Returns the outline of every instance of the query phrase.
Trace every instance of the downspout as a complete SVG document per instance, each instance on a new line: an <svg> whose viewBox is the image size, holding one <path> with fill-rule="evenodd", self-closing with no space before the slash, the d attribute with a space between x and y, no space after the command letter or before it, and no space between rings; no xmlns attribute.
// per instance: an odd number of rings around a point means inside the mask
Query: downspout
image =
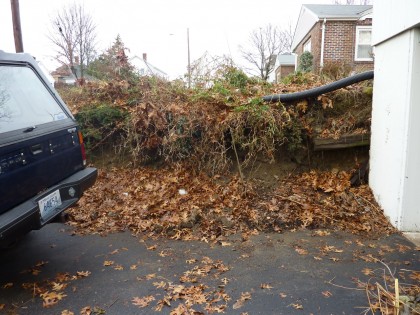
<svg viewBox="0 0 420 315"><path fill-rule="evenodd" d="M324 51L325 37L326 19L325 17L322 25L322 29L321 46L320 64L320 68L322 69L323 68L324 60Z"/></svg>
<svg viewBox="0 0 420 315"><path fill-rule="evenodd" d="M292 52L291 54L294 56L295 72L297 71L298 67L297 62L298 64L298 54Z"/></svg>

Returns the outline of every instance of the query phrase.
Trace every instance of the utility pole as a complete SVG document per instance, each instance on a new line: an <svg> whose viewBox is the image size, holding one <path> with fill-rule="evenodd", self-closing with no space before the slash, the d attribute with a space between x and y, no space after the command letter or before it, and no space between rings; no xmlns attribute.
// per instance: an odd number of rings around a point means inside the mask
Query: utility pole
<svg viewBox="0 0 420 315"><path fill-rule="evenodd" d="M191 88L191 73L190 56L190 49L189 32L189 28L187 28L187 40L188 56L188 88Z"/></svg>
<svg viewBox="0 0 420 315"><path fill-rule="evenodd" d="M20 19L19 4L19 0L11 0L11 8L12 14L13 28L15 47L15 49L17 53L25 51L23 49L23 43L21 27Z"/></svg>

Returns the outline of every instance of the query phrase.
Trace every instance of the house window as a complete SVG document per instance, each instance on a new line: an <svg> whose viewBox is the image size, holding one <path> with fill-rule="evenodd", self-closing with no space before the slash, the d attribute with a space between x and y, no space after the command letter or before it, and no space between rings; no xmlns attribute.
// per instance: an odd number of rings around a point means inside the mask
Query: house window
<svg viewBox="0 0 420 315"><path fill-rule="evenodd" d="M372 61L373 59L372 46L372 41L371 34L372 30L371 27L357 27L356 30L356 35L355 56L355 60L358 61Z"/></svg>
<svg viewBox="0 0 420 315"><path fill-rule="evenodd" d="M303 47L303 51L306 52L306 51L311 52L311 38L310 38L304 43Z"/></svg>

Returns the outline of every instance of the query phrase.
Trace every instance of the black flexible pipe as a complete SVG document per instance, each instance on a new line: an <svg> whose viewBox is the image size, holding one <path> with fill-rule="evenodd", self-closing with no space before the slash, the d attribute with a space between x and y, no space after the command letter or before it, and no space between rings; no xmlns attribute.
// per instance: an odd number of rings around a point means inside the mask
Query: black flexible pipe
<svg viewBox="0 0 420 315"><path fill-rule="evenodd" d="M336 90L349 85L362 81L372 79L374 78L374 70L361 73L345 78L339 80L326 85L303 91L299 92L292 93L286 94L279 94L264 96L263 100L267 102L291 102L313 97Z"/></svg>

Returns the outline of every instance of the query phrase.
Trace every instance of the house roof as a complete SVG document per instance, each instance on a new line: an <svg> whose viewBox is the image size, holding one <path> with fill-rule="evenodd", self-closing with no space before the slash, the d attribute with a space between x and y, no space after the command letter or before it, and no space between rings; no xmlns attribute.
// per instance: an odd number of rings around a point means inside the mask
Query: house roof
<svg viewBox="0 0 420 315"><path fill-rule="evenodd" d="M323 18L332 19L358 19L370 12L372 8L372 5L336 5L314 4L304 4L303 6L312 12L320 19L325 19Z"/></svg>
<svg viewBox="0 0 420 315"><path fill-rule="evenodd" d="M154 66L145 59L140 57L136 55L135 55L129 59L130 63L136 68L140 75L156 75L165 78L168 76L165 72Z"/></svg>
<svg viewBox="0 0 420 315"><path fill-rule="evenodd" d="M295 55L293 55L289 53L284 53L286 54L279 54L277 57L277 64L280 65L295 65Z"/></svg>
<svg viewBox="0 0 420 315"><path fill-rule="evenodd" d="M292 46L292 51L294 51L297 46L317 22L324 19L329 20L340 20L347 21L363 19L372 13L373 5L340 5L334 4L330 5L322 4L304 4L301 8L294 35Z"/></svg>

